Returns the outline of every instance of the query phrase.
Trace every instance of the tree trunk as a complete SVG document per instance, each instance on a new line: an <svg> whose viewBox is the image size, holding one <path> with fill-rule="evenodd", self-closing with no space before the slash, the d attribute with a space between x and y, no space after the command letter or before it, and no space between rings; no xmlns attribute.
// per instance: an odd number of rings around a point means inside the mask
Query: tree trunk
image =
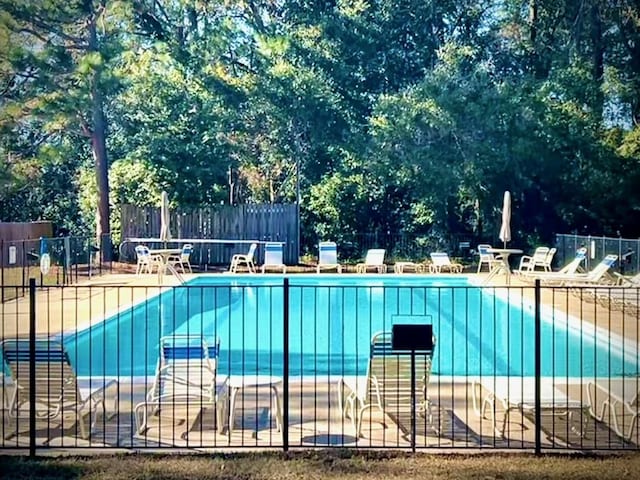
<svg viewBox="0 0 640 480"><path fill-rule="evenodd" d="M109 240L103 246L103 240L107 238L110 232L109 182L108 177L108 161L106 145L106 119L104 114L102 93L99 86L100 67L96 67L91 81L92 120L93 126L91 135L92 145L92 151L95 163L98 195L96 217L96 237L103 260L111 261L111 250ZM98 52L98 43L96 29L96 18L93 14L88 25L89 31L89 51Z"/></svg>
<svg viewBox="0 0 640 480"><path fill-rule="evenodd" d="M594 102L594 110L599 118L602 119L604 98L602 91L602 85L604 73L604 52L602 34L602 23L597 0L591 7L591 31L593 54L593 80L596 87L596 92Z"/></svg>
<svg viewBox="0 0 640 480"><path fill-rule="evenodd" d="M537 45L538 12L537 1L535 0L530 0L529 5L529 39L531 47L531 65L534 71L536 78L538 78L539 72Z"/></svg>

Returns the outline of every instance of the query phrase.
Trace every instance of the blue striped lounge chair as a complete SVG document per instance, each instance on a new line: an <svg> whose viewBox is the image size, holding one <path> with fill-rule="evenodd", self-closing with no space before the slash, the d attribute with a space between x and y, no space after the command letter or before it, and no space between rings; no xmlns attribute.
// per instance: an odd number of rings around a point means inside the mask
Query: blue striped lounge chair
<svg viewBox="0 0 640 480"><path fill-rule="evenodd" d="M217 364L219 353L219 340L211 344L200 335L174 335L161 338L159 348L160 352L153 383L144 401L136 405L134 410L138 434L147 433L149 413L150 409L155 415L161 415L165 409L172 418L179 418L183 416L188 420L206 407L216 408L217 425L222 426L226 402L221 400L227 396L227 377L217 376Z"/></svg>
<svg viewBox="0 0 640 480"><path fill-rule="evenodd" d="M261 272L264 273L270 269L280 270L283 274L286 273L286 266L283 260L283 244L278 242L269 242L265 244L265 254L264 263L261 267Z"/></svg>
<svg viewBox="0 0 640 480"><path fill-rule="evenodd" d="M412 365L411 352L394 350L392 346L392 332L386 331L374 334L371 340L369 361L366 376L343 376L339 382L338 394L339 407L344 415L351 418L357 436L361 437L364 413L370 409L378 409L383 415L388 414L397 416L412 409ZM438 434L439 428L432 424L431 401L427 394L427 387L431 373L433 349L415 352L415 397L417 404L417 413L425 416ZM432 344L435 346L435 337Z"/></svg>
<svg viewBox="0 0 640 480"><path fill-rule="evenodd" d="M342 266L338 263L337 254L337 246L335 242L325 241L318 244L319 252L318 263L316 267L317 273L321 273L322 270L337 270L337 273L342 273Z"/></svg>
<svg viewBox="0 0 640 480"><path fill-rule="evenodd" d="M117 410L118 394L118 383L116 379L101 376L77 377L71 364L69 356L62 343L47 339L35 341L35 355L33 369L30 368L30 344L28 339L11 339L0 342L0 347L4 364L8 366L14 388L9 403L9 415L14 418L28 415L27 407L32 396L35 401L36 417L49 421L59 418L64 427L64 415L71 411L75 414L82 438L89 438L96 425L99 412L106 419L110 419ZM114 391L113 400L113 410L108 416L106 410L106 394L108 389ZM30 392L31 375L35 376L35 392ZM90 416L89 430L86 428L84 418ZM7 438L14 436L18 431L10 433Z"/></svg>

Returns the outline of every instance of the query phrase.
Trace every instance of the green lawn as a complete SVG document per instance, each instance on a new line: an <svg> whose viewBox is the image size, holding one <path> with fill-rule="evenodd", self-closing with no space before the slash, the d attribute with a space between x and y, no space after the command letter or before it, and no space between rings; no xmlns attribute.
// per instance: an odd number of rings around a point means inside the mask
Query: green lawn
<svg viewBox="0 0 640 480"><path fill-rule="evenodd" d="M307 478L327 480L340 479L362 480L393 479L439 479L452 478L464 480L515 479L634 479L640 477L640 454L588 456L553 455L537 457L527 454L492 454L470 455L385 453L335 450L331 451L297 452L288 454L276 453L251 453L203 455L146 455L39 458L32 461L24 457L0 456L0 479L27 479L58 480L64 479L89 480L117 479L121 480L156 479L176 480L187 479L278 479L282 480Z"/></svg>

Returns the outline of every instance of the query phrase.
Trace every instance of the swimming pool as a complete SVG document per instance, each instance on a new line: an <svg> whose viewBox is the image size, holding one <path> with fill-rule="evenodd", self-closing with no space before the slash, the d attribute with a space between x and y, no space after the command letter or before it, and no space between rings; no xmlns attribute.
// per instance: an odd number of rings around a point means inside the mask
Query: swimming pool
<svg viewBox="0 0 640 480"><path fill-rule="evenodd" d="M520 288L498 296L495 289L473 286L465 276L290 275L288 322L289 344L289 373L294 376L366 374L370 339L377 331L390 330L394 323L431 323L436 337L433 374L451 376L506 375L534 376L534 310L523 298L528 295ZM166 335L179 334L201 335L210 341L219 337L221 346L219 371L231 374L265 373L282 376L284 349L284 292L282 276L211 275L197 277L185 285L169 289L90 328L63 338L79 375L153 376L157 363L159 338ZM596 342L597 332L580 327L564 315L548 314L542 317L542 372L543 376L580 377L633 375L638 373L638 355L609 340Z"/></svg>

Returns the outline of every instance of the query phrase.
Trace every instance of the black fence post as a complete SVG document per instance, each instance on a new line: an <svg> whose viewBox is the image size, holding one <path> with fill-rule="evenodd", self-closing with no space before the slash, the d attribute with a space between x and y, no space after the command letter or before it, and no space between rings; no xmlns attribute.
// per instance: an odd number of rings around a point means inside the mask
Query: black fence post
<svg viewBox="0 0 640 480"><path fill-rule="evenodd" d="M412 348L411 353L411 436L410 438L412 453L416 453L416 408L417 404L416 399L416 394L415 390L416 386L415 358L416 354L416 350Z"/></svg>
<svg viewBox="0 0 640 480"><path fill-rule="evenodd" d="M540 279L535 279L535 328L534 338L535 372L535 455L541 455L541 442L542 438L541 433L541 386L541 325L540 304L541 300Z"/></svg>
<svg viewBox="0 0 640 480"><path fill-rule="evenodd" d="M289 279L285 277L284 280L283 305L283 364L283 408L282 429L283 450L287 453L289 446L288 432L289 420Z"/></svg>
<svg viewBox="0 0 640 480"><path fill-rule="evenodd" d="M0 282L0 287L2 287L0 290L0 303L4 303L5 299L4 287L6 286L5 279L5 270L4 247L4 240L0 240L0 273L1 277ZM6 262L6 263L8 267L8 262Z"/></svg>
<svg viewBox="0 0 640 480"><path fill-rule="evenodd" d="M29 457L34 458L36 454L36 370L35 360L36 346L36 279L32 277L29 280Z"/></svg>
<svg viewBox="0 0 640 480"><path fill-rule="evenodd" d="M22 240L22 258L21 267L22 279L21 283L22 297L25 293L26 280L28 276L28 269L27 258L28 258L26 250L26 244L24 240ZM27 270L27 275L25 275L25 266Z"/></svg>

